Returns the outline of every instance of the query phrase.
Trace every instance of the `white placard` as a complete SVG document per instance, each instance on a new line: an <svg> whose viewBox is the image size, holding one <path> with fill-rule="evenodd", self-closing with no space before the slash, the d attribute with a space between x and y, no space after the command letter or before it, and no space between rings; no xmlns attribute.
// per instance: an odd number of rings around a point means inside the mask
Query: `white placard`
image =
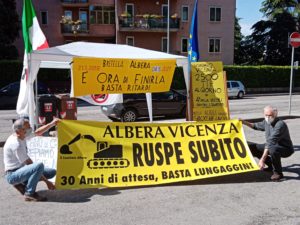
<svg viewBox="0 0 300 225"><path fill-rule="evenodd" d="M46 137L38 136L32 138L27 141L27 149L29 157L35 162L41 162L43 163L45 167L52 168L56 169L57 163L57 157L58 141L56 137ZM52 181L56 180L55 179L54 177L51 181Z"/></svg>

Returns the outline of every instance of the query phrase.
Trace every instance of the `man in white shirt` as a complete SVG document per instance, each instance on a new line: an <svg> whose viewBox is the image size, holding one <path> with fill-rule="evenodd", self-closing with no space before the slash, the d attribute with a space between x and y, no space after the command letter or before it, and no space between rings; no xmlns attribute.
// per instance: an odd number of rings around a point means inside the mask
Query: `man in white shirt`
<svg viewBox="0 0 300 225"><path fill-rule="evenodd" d="M57 170L53 169L44 167L43 163L39 162L33 162L30 158L27 153L26 139L36 136L41 135L47 131L52 127L56 125L59 119L55 119L51 122L39 128L33 133L28 120L23 118L19 118L13 123L13 127L14 133L10 135L5 144L3 148L4 152L5 177L9 184L11 184L21 192L24 196L26 201L45 201L48 199L39 195L36 191L37 184L41 180L45 182L49 190L54 190L55 188L54 184L48 180L55 176Z"/></svg>

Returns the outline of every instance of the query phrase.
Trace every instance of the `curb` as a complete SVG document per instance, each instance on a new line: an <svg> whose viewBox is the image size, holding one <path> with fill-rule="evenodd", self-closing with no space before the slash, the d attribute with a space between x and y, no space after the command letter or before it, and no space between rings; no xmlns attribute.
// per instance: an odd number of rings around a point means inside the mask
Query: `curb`
<svg viewBox="0 0 300 225"><path fill-rule="evenodd" d="M282 119L280 120L295 119L300 118L300 116L297 116L289 115L287 116L278 116L278 118ZM253 122L258 122L263 120L264 118L261 117L259 118L245 119L246 121Z"/></svg>
<svg viewBox="0 0 300 225"><path fill-rule="evenodd" d="M288 92L268 93L247 93L247 89L246 91L246 95L243 97L245 98L253 96L253 97L258 96L289 96L289 93ZM292 95L300 95L300 92L293 92Z"/></svg>

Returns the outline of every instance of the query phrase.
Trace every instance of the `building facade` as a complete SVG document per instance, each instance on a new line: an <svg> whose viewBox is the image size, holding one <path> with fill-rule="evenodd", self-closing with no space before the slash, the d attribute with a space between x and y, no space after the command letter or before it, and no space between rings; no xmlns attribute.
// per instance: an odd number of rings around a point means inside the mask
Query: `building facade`
<svg viewBox="0 0 300 225"><path fill-rule="evenodd" d="M167 52L187 56L189 32L194 4L194 0L80 0L32 0L41 28L44 32L50 46L56 46L75 41L83 41L105 43L109 43L126 44L148 49ZM198 37L200 56L200 61L223 61L224 64L233 64L234 46L234 28L236 0L198 0ZM22 35L16 42L21 57L24 51ZM22 1L17 1L17 9L21 19L22 5ZM168 12L170 16L168 21Z"/></svg>

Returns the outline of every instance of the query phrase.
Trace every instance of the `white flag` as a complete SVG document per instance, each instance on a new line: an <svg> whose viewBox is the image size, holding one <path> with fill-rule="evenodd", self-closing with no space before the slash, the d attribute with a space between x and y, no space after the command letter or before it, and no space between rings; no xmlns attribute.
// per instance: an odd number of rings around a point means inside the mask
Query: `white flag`
<svg viewBox="0 0 300 225"><path fill-rule="evenodd" d="M46 39L39 25L31 0L24 0L23 3L22 26L23 36L25 48L22 76L21 77L19 94L17 104L17 108L16 110L19 115L29 115L29 101L34 101L33 96L31 100L30 98L31 94L30 93L29 85L32 85L29 83L28 58L28 54L35 50L47 48L49 47Z"/></svg>

